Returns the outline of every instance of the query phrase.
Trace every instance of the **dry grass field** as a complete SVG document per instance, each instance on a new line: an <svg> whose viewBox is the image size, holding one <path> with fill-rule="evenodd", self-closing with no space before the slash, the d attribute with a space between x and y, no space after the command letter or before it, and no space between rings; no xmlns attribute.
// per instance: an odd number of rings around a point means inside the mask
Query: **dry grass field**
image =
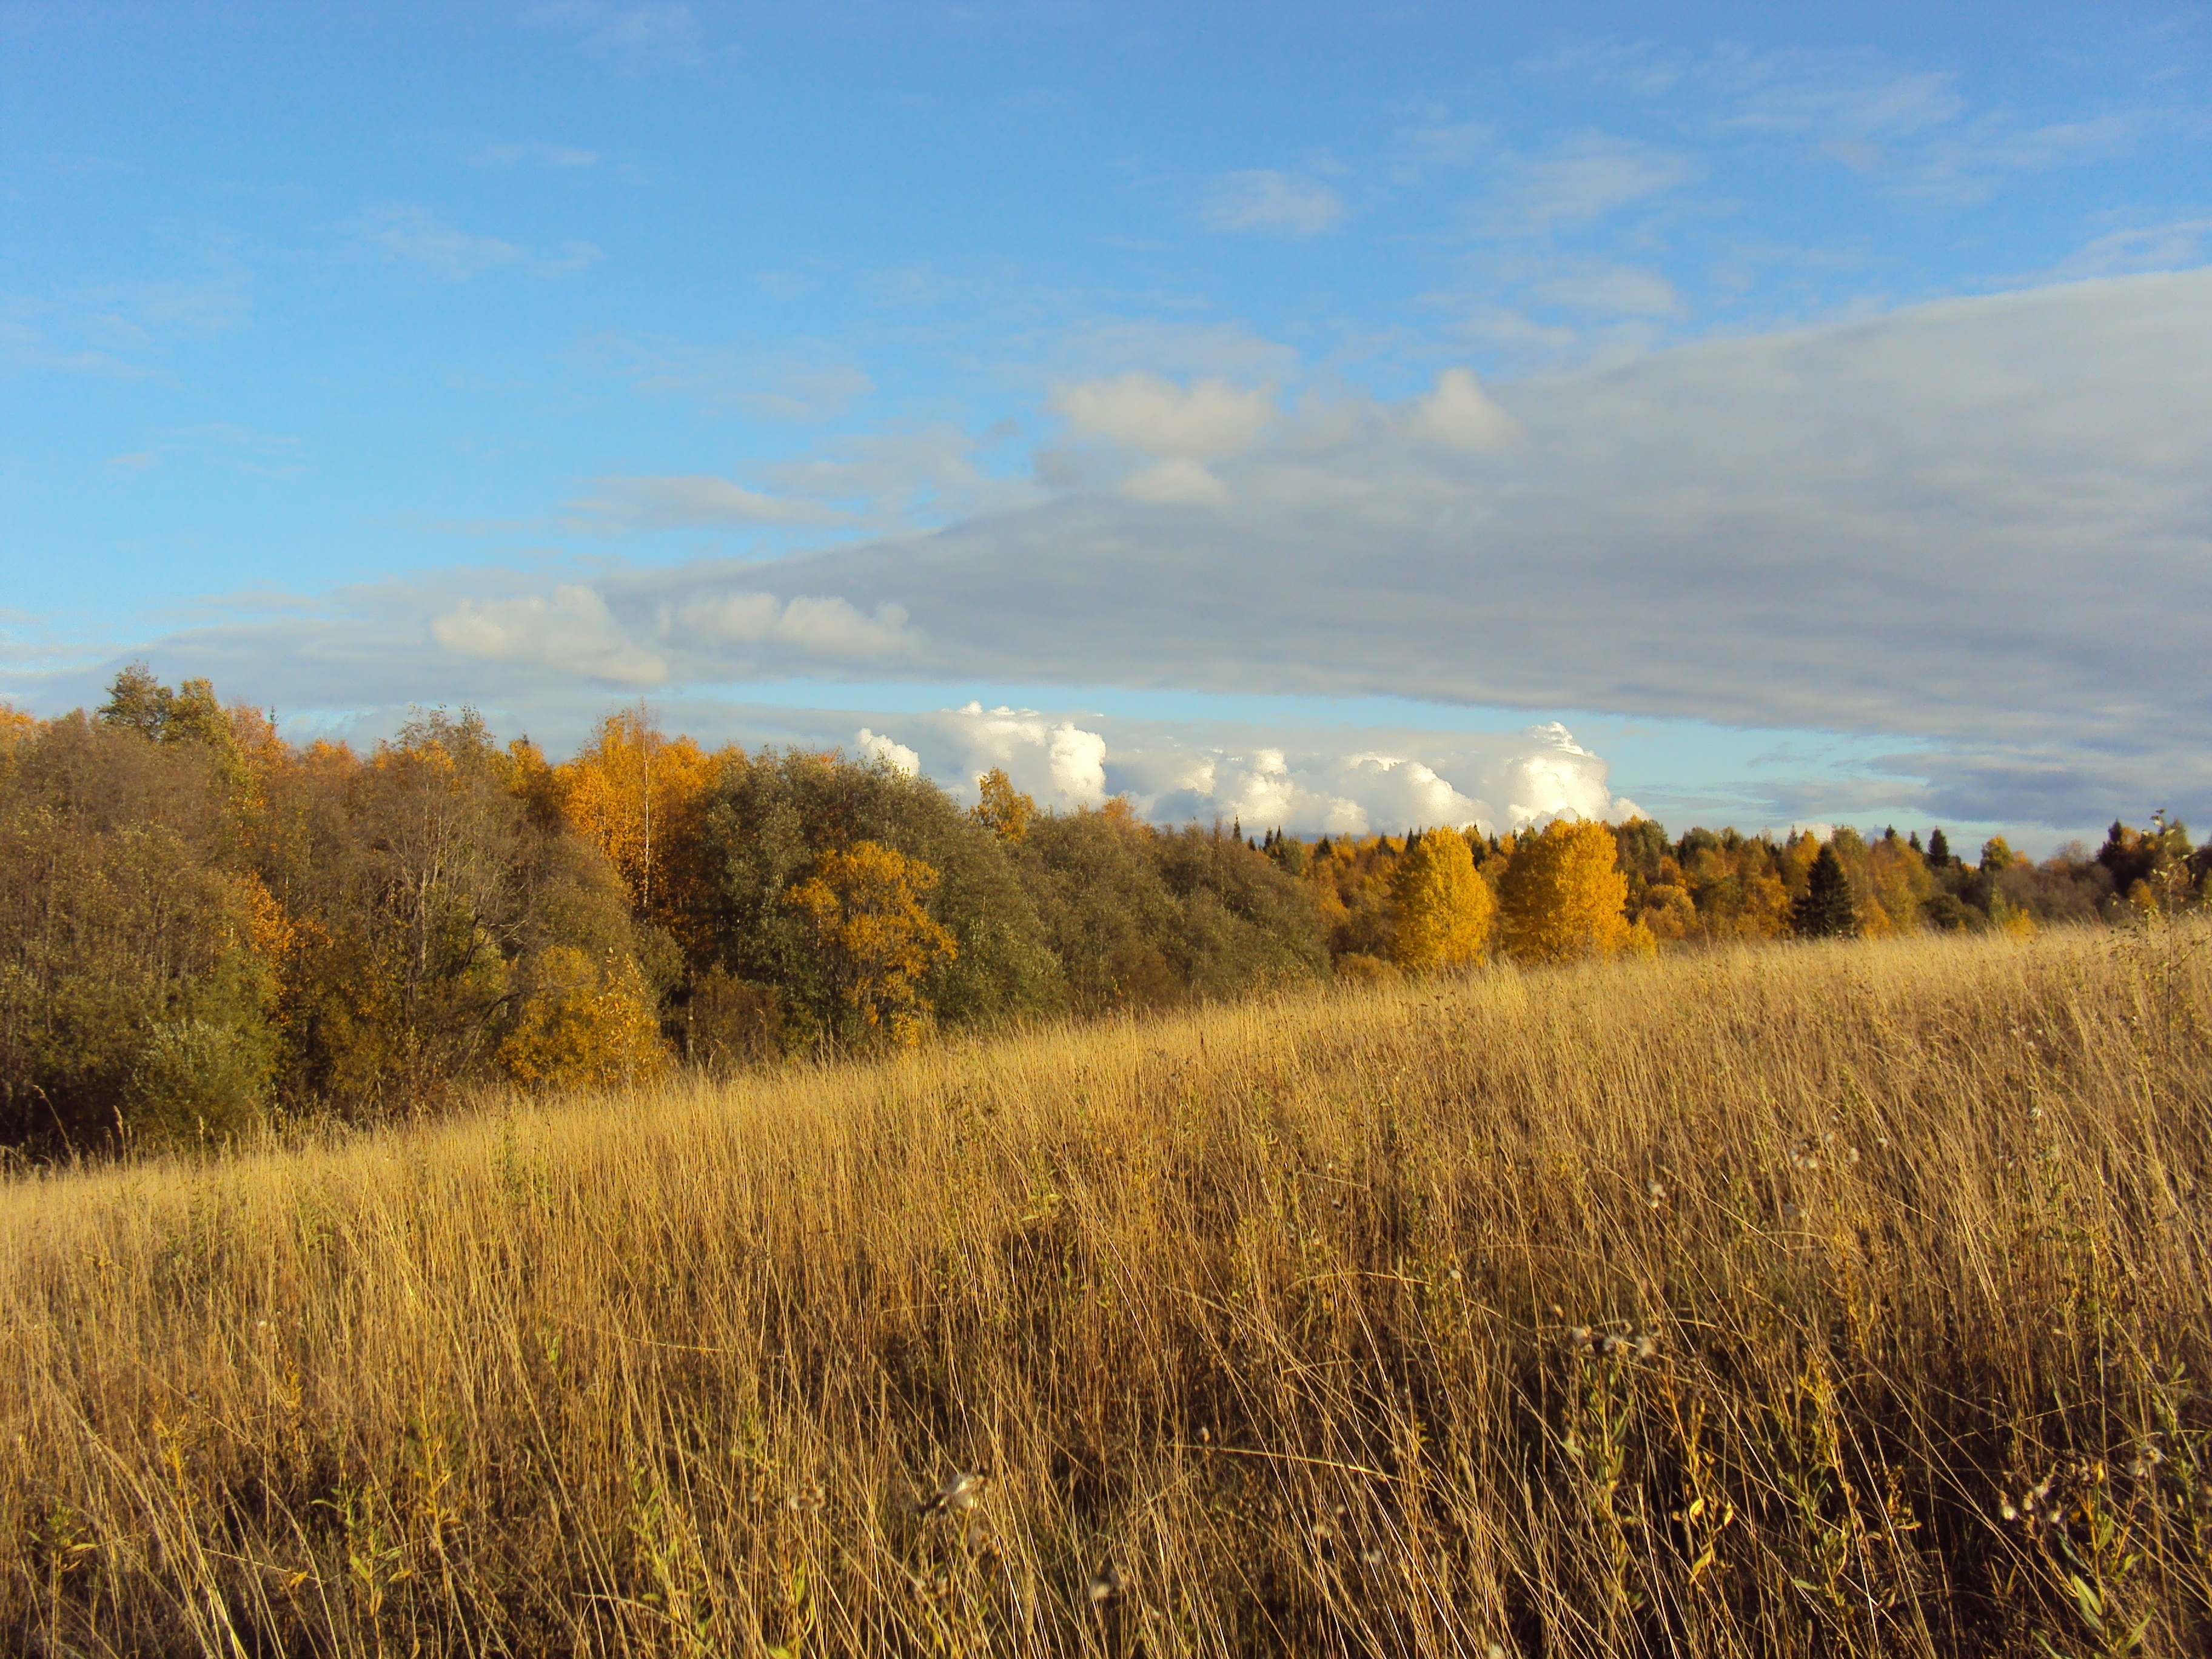
<svg viewBox="0 0 2212 1659"><path fill-rule="evenodd" d="M2186 1655L2212 1648L2211 949L2201 927L1789 948L1289 997L1173 1018L1054 1029L863 1065L506 1110L204 1162L11 1176L0 1192L0 1644L37 1654L590 1654Z"/></svg>

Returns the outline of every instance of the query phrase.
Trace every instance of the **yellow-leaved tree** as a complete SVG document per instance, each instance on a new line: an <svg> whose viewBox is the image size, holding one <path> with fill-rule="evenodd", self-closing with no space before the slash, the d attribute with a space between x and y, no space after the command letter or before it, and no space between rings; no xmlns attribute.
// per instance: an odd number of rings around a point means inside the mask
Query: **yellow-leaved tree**
<svg viewBox="0 0 2212 1659"><path fill-rule="evenodd" d="M1498 905L1490 887L1475 865L1466 836L1445 829L1420 836L1399 860L1391 880L1395 959L1403 967L1418 972L1462 967L1479 959L1486 947Z"/></svg>
<svg viewBox="0 0 2212 1659"><path fill-rule="evenodd" d="M498 1050L498 1060L514 1081L532 1088L600 1088L632 1083L659 1074L665 1065L653 994L634 960L615 956L597 963L572 945L556 945L546 950L535 965L533 987L520 1004L512 1028Z"/></svg>
<svg viewBox="0 0 2212 1659"><path fill-rule="evenodd" d="M708 797L720 766L738 757L733 751L709 755L689 737L667 738L650 721L642 706L617 711L604 719L592 741L554 772L562 814L583 838L599 850L621 876L636 915L667 927L688 947L698 942L690 937L705 909L711 875L704 854L704 818Z"/></svg>
<svg viewBox="0 0 2212 1659"><path fill-rule="evenodd" d="M1016 789L1002 768L994 768L978 778L980 799L970 811L971 816L1009 847L1022 842L1038 812L1035 799Z"/></svg>
<svg viewBox="0 0 2212 1659"><path fill-rule="evenodd" d="M932 968L957 955L953 935L927 914L920 899L938 884L936 868L873 841L860 841L847 849L826 851L816 858L808 879L787 890L784 900L811 921L822 974L833 1004L859 1024L861 1036L884 1035L902 1044L916 1041L932 1012L921 984Z"/></svg>
<svg viewBox="0 0 2212 1659"><path fill-rule="evenodd" d="M1555 820L1540 833L1525 830L1519 836L1500 885L1499 903L1504 947L1516 960L1530 963L1565 962L1586 957L1613 955L1629 943L1629 926L1622 913L1627 893L1626 876L1618 868L1618 846L1611 830L1601 822Z"/></svg>

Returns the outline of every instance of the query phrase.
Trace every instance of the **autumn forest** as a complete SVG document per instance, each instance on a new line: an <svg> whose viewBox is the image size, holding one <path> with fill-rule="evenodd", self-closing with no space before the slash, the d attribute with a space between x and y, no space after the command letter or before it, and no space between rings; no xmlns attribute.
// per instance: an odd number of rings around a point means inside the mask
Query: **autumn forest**
<svg viewBox="0 0 2212 1659"><path fill-rule="evenodd" d="M912 1044L930 1030L1055 1013L1166 1008L1302 981L1383 980L1468 966L1493 953L1522 964L1688 949L1718 941L2081 924L2192 902L2212 858L2164 818L2034 865L1996 839L1962 859L1942 832L1769 836L1561 821L1513 836L1433 827L1307 841L1242 823L1154 827L1113 799L1100 809L1045 812L994 771L967 809L929 781L833 754L712 750L655 729L639 708L611 714L577 756L556 766L526 739L500 743L475 714L426 713L366 754L326 741L295 746L252 708L222 705L204 680L172 689L133 667L99 709L43 721L6 713L0 734L0 1138L37 1154L220 1139L276 1113L357 1120L425 1107L474 1085L579 1089L643 1080L679 1064L713 1073L770 1058Z"/></svg>

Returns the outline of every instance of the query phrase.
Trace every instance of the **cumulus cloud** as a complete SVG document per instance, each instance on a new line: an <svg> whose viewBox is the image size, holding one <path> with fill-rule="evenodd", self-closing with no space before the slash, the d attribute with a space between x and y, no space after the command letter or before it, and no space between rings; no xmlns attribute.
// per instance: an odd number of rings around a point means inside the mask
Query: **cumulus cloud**
<svg viewBox="0 0 2212 1659"><path fill-rule="evenodd" d="M1151 373L1131 371L1109 378L1063 386L1054 392L1051 403L1077 439L1104 441L1139 454L1206 460L1237 455L1251 448L1276 412L1268 391L1242 388L1219 378L1203 378L1182 386Z"/></svg>
<svg viewBox="0 0 2212 1659"><path fill-rule="evenodd" d="M2212 699L2195 678L2143 672L2211 653L2212 271L2117 278L1916 307L1886 316L1780 334L1703 343L1514 385L1518 442L1445 454L1432 426L1480 388L1447 376L1427 404L1322 443L1287 442L1212 461L1228 496L1178 516L1094 491L939 534L920 566L907 552L854 547L807 562L809 585L868 601L896 595L937 638L963 629L961 670L1018 684L1051 679L1331 694L1383 693L1488 705L1593 708L1750 726L1896 734L1978 760L1979 813L2072 824L2135 798L2212 805L2212 764L2179 735L2202 726ZM1442 423L1487 442L1494 422Z"/></svg>
<svg viewBox="0 0 2212 1659"><path fill-rule="evenodd" d="M1619 818L1636 810L1608 789L1608 765L1554 724L1504 736L1355 729L1323 734L1237 722L1141 720L1099 715L1060 715L973 702L957 708L879 717L890 736L864 726L856 738L861 753L884 756L972 799L978 777L995 767L1043 805L1062 810L1097 805L1110 796L1125 796L1140 816L1158 822L1241 822L1251 831L1279 827L1299 834L1364 834L1440 825L1504 830L1563 816Z"/></svg>
<svg viewBox="0 0 2212 1659"><path fill-rule="evenodd" d="M871 666L909 654L916 643L904 607L887 602L866 615L842 599L800 596L785 601L763 592L726 592L691 598L674 611L675 637L694 646L753 646L772 643L792 648L802 655L855 667Z"/></svg>
<svg viewBox="0 0 2212 1659"><path fill-rule="evenodd" d="M1708 342L1512 385L1510 443L1479 383L1447 374L1421 398L1328 420L1266 420L1231 386L1210 405L1173 382L1107 384L1060 404L1071 423L1146 465L1188 459L1224 485L1218 498L1129 501L1114 476L1033 507L961 521L939 532L760 562L595 567L586 580L459 571L343 592L276 617L244 617L176 636L155 659L253 665L246 696L325 708L385 689L533 708L552 696L561 665L603 684L697 685L779 674L904 676L939 684L1114 685L1207 692L1362 696L1849 734L1944 817L2077 827L2166 804L2198 820L2212 809L2212 761L2194 738L2212 719L2212 691L2185 668L2212 653L2212 270L2121 277L1936 304L1792 333ZM1121 733L1111 745L1105 781L1197 813L1294 789L1313 813L1427 811L1446 786L1500 820L1577 800L1589 761L1556 743L1522 743L1519 769L1469 773L1414 744L1370 738L1321 758L1310 733L1193 744ZM1783 821L1841 817L1856 797L1794 798L1767 786ZM872 720L935 772L945 764L927 731Z"/></svg>
<svg viewBox="0 0 2212 1659"><path fill-rule="evenodd" d="M766 592L696 582L682 597L668 598L634 581L615 583L560 582L549 592L458 597L431 617L428 632L436 645L457 658L586 677L595 682L648 688L763 672L870 673L903 667L923 643L902 605L886 602L865 611L842 598L800 594L787 599Z"/></svg>
<svg viewBox="0 0 2212 1659"><path fill-rule="evenodd" d="M1309 237L1337 228L1346 216L1346 205L1336 190L1316 179L1279 171L1261 169L1233 172L1217 179L1206 195L1200 210L1200 221L1214 231Z"/></svg>
<svg viewBox="0 0 2212 1659"><path fill-rule="evenodd" d="M1414 402L1410 412L1409 426L1422 436L1453 447L1474 451L1492 448L1510 440L1517 429L1511 417L1486 395L1471 370L1456 368L1443 371L1431 392Z"/></svg>
<svg viewBox="0 0 2212 1659"><path fill-rule="evenodd" d="M430 633L439 644L464 656L541 667L619 684L653 685L665 679L665 661L635 643L596 590L580 584L562 584L548 595L479 601L465 599L430 623Z"/></svg>
<svg viewBox="0 0 2212 1659"><path fill-rule="evenodd" d="M998 707L987 710L978 701L921 720L939 763L933 775L957 788L969 787L986 770L1005 770L1015 785L1048 805L1065 807L1099 805L1107 795L1104 766L1107 747L1103 736L1065 719L1051 720L1035 710Z"/></svg>
<svg viewBox="0 0 2212 1659"><path fill-rule="evenodd" d="M919 775L921 762L915 750L863 726L855 735L856 754L863 760L884 762L896 770L909 776Z"/></svg>

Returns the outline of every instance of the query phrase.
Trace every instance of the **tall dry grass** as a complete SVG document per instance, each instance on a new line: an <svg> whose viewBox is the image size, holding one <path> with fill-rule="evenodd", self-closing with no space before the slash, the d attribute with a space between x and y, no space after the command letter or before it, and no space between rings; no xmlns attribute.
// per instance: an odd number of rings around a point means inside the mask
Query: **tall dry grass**
<svg viewBox="0 0 2212 1659"><path fill-rule="evenodd" d="M1182 1018L1063 1029L861 1066L511 1112L207 1164L18 1177L0 1191L0 1628L27 1652L109 1654L674 1653L2189 1654L2212 1642L2212 1311L2206 1218L2212 960L2203 930L1801 948L1261 1002Z"/></svg>

